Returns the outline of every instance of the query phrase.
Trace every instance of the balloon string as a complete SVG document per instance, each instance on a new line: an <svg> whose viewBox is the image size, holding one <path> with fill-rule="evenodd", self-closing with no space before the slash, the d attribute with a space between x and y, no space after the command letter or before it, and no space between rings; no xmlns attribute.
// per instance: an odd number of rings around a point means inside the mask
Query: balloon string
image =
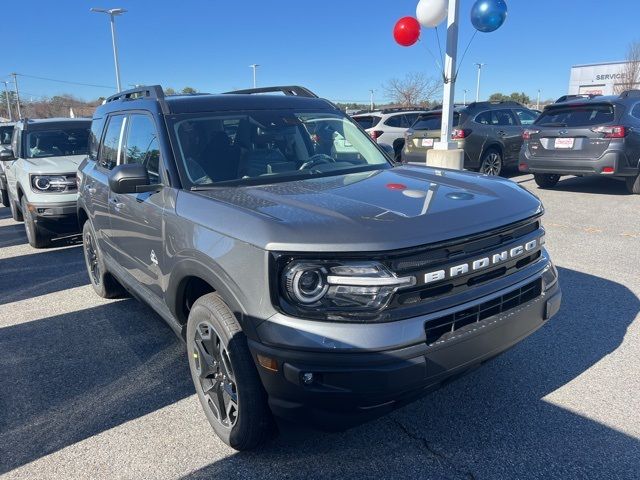
<svg viewBox="0 0 640 480"><path fill-rule="evenodd" d="M454 77L457 81L457 77L461 66L463 62L469 48L479 30L475 30L469 42L466 47L460 60L458 63L457 69Z"/></svg>
<svg viewBox="0 0 640 480"><path fill-rule="evenodd" d="M443 66L441 65L439 60L437 59L435 55L431 50L425 43L425 47L431 56L434 61L435 65L441 70L443 70Z"/></svg>
<svg viewBox="0 0 640 480"><path fill-rule="evenodd" d="M441 63L440 67L442 70L442 74L444 80L445 78L445 84L446 82L444 67L444 58L440 40L440 36L439 33L438 28L436 25L435 30L436 36L440 54Z"/></svg>

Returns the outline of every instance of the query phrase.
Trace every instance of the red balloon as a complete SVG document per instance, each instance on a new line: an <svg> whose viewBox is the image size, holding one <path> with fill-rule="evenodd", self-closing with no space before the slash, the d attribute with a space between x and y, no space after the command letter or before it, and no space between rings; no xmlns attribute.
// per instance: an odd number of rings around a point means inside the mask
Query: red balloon
<svg viewBox="0 0 640 480"><path fill-rule="evenodd" d="M418 40L420 36L420 24L416 18L408 16L400 19L395 25L393 33L395 41L400 45L406 47L414 45Z"/></svg>

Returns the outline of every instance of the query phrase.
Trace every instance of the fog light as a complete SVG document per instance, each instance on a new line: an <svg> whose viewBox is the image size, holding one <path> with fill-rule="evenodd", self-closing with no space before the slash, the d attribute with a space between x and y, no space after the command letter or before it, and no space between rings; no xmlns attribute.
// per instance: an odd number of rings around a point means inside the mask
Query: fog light
<svg viewBox="0 0 640 480"><path fill-rule="evenodd" d="M314 382L315 378L313 373L309 372L307 372L302 374L302 382L306 385L310 385Z"/></svg>

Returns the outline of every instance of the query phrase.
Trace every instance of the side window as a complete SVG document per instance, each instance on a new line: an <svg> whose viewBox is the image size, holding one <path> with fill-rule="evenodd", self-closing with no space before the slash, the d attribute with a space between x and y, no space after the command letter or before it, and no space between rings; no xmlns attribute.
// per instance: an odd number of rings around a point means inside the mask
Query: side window
<svg viewBox="0 0 640 480"><path fill-rule="evenodd" d="M91 127L89 135L88 150L88 155L89 159L96 161L98 157L98 153L100 141L105 121L105 118L94 118L92 121Z"/></svg>
<svg viewBox="0 0 640 480"><path fill-rule="evenodd" d="M475 117L474 122L480 124L487 125L491 124L491 113L490 111L486 111L479 114Z"/></svg>
<svg viewBox="0 0 640 480"><path fill-rule="evenodd" d="M384 122L386 126L400 128L403 126L403 115L397 115L390 117Z"/></svg>
<svg viewBox="0 0 640 480"><path fill-rule="evenodd" d="M638 119L640 119L640 103L639 103L635 105L632 110L631 113L632 116Z"/></svg>
<svg viewBox="0 0 640 480"><path fill-rule="evenodd" d="M412 126L416 121L419 116L419 114L417 113L413 113L411 114L406 114L405 117L407 123L406 126L408 128Z"/></svg>
<svg viewBox="0 0 640 480"><path fill-rule="evenodd" d="M492 119L491 124L497 126L518 126L514 116L509 110L496 110L492 112Z"/></svg>
<svg viewBox="0 0 640 480"><path fill-rule="evenodd" d="M137 163L145 166L149 174L151 182L155 184L160 183L159 166L159 161L160 155L156 127L151 117L143 114L135 114L130 117L123 163Z"/></svg>
<svg viewBox="0 0 640 480"><path fill-rule="evenodd" d="M110 170L117 165L121 147L121 142L124 120L125 119L124 115L117 115L109 118L108 124L101 149L100 148L98 164L104 168Z"/></svg>
<svg viewBox="0 0 640 480"><path fill-rule="evenodd" d="M533 124L537 118L537 115L533 112L527 110L521 109L516 109L515 112L520 120L520 124L524 126Z"/></svg>

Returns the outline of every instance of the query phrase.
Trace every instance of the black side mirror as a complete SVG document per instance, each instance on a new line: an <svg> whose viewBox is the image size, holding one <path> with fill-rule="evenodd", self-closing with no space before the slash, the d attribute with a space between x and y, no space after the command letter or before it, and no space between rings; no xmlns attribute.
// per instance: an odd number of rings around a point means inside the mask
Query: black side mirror
<svg viewBox="0 0 640 480"><path fill-rule="evenodd" d="M13 150L9 148L10 149L6 149L0 150L0 161L11 161L15 160L15 156Z"/></svg>
<svg viewBox="0 0 640 480"><path fill-rule="evenodd" d="M111 191L118 194L140 193L158 190L161 186L157 185L152 185L146 168L140 164L123 164L115 167L110 173L108 178Z"/></svg>

